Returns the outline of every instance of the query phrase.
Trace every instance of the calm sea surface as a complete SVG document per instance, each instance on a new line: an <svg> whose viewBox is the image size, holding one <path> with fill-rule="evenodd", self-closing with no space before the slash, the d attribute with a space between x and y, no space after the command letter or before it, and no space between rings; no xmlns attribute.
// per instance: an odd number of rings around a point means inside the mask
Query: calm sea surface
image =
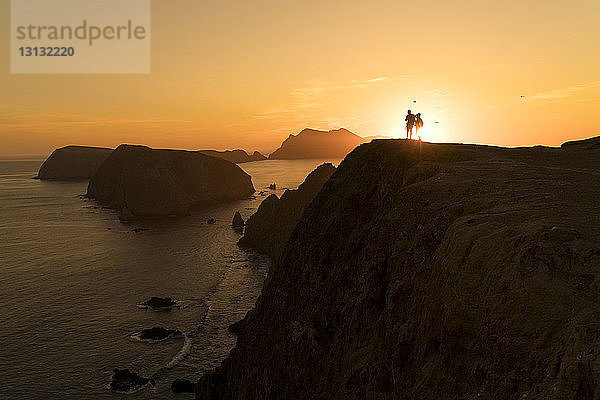
<svg viewBox="0 0 600 400"><path fill-rule="evenodd" d="M0 399L150 399L193 398L193 394L173 395L169 387L175 378L199 379L203 372L218 366L235 344L235 337L227 331L228 326L243 317L259 296L270 262L265 256L242 250L235 245L240 236L229 227L235 210L239 210L245 219L254 212L264 197L229 203L193 213L190 217L159 222L121 223L115 213L81 197L86 192L87 182L45 182L33 179L42 161L0 161ZM273 182L278 185L277 195L281 195L284 187L295 188L322 160L252 162L240 165L252 178L256 190L271 193L266 187ZM128 368L156 381L155 388L128 395L110 393L108 389L113 368ZM177 329L187 334L189 339L172 339L154 344L142 343L130 338L133 333L155 326ZM138 304L152 296L167 296L178 300L178 305L170 311L155 312L138 308ZM206 224L207 218L216 218L217 224Z"/></svg>

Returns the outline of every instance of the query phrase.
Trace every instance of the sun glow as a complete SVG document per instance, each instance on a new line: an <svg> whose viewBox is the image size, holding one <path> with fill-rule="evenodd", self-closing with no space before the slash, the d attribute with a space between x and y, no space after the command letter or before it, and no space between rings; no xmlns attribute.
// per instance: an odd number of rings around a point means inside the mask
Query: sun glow
<svg viewBox="0 0 600 400"><path fill-rule="evenodd" d="M412 136L413 139L431 142L442 142L450 140L445 131L446 125L445 121L440 121L444 118L439 114L441 113L431 112L425 109L423 112L422 107L417 112L421 112L424 124L422 128L419 129L417 136L417 129L413 127ZM387 135L393 138L398 138L403 139L407 138L405 115L395 116L394 119L393 124L388 131Z"/></svg>

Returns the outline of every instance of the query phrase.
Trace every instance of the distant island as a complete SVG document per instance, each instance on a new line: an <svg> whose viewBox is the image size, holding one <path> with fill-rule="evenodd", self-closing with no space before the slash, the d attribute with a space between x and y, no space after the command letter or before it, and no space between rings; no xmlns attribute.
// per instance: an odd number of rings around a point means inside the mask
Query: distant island
<svg viewBox="0 0 600 400"><path fill-rule="evenodd" d="M222 159L238 164L250 162L267 160L302 159L338 159L344 157L357 146L367 140L343 128L328 131L324 131L306 128L296 135L291 135L283 142L281 146L267 157L257 151L250 154L241 149L221 151L217 150L208 150L189 151ZM89 180L100 166L109 156L114 149L72 145L57 149L47 158L40 168L36 178L43 180Z"/></svg>
<svg viewBox="0 0 600 400"><path fill-rule="evenodd" d="M122 145L112 152L92 177L89 183L87 193L88 197L106 203L111 207L119 211L121 219L132 219L188 215L192 207L208 206L227 201L248 198L254 191L251 177L235 164L220 158L208 156L197 152L178 150L152 149L144 146Z"/></svg>
<svg viewBox="0 0 600 400"><path fill-rule="evenodd" d="M355 134L344 128L328 131L324 131L306 128L296 135L290 135L282 144L282 146L269 155L269 159L314 159L343 158L357 146L364 142L363 138Z"/></svg>
<svg viewBox="0 0 600 400"><path fill-rule="evenodd" d="M80 146L71 145L54 150L41 166L39 170L37 178L43 180L89 180L101 164L106 160L113 150L109 148Z"/></svg>
<svg viewBox="0 0 600 400"><path fill-rule="evenodd" d="M250 156L246 151L239 149L235 150L220 151L214 150L199 150L200 153L211 156L221 158L226 160L237 164L256 161L262 161L268 159L258 151L256 151Z"/></svg>

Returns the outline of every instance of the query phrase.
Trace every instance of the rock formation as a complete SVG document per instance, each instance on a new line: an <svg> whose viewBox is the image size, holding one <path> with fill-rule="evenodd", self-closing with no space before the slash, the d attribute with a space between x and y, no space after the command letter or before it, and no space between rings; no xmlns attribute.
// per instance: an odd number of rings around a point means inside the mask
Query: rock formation
<svg viewBox="0 0 600 400"><path fill-rule="evenodd" d="M120 369L114 369L112 379L110 386L111 390L116 392L125 393L129 393L134 392L146 386L153 386L155 382L151 379L139 376L137 373L129 371L128 369L118 370Z"/></svg>
<svg viewBox="0 0 600 400"><path fill-rule="evenodd" d="M150 308L154 310L164 310L172 308L176 303L175 301L168 297L167 298L155 297L153 296L148 300L140 304L143 307Z"/></svg>
<svg viewBox="0 0 600 400"><path fill-rule="evenodd" d="M98 168L111 153L113 149L96 147L76 146L67 146L53 151L53 152L40 167L37 178L43 180L87 180L91 178Z"/></svg>
<svg viewBox="0 0 600 400"><path fill-rule="evenodd" d="M245 234L239 241L240 245L253 247L269 255L273 258L277 257L305 209L334 172L335 168L330 162L321 165L309 174L303 183L295 190L286 190L280 199L274 194L267 197L261 204L256 213L251 216L246 223Z"/></svg>
<svg viewBox="0 0 600 400"><path fill-rule="evenodd" d="M245 223L239 211L236 211L233 218L231 226L234 228L243 228L245 224Z"/></svg>
<svg viewBox="0 0 600 400"><path fill-rule="evenodd" d="M160 217L175 215L187 215L192 207L213 205L222 202L246 198L254 192L251 178L238 166L225 160L194 152L175 150L157 150L142 146L120 145L104 162L89 182L87 195L91 198L107 203L121 213L133 218Z"/></svg>
<svg viewBox="0 0 600 400"><path fill-rule="evenodd" d="M284 141L279 149L270 154L269 159L308 159L343 158L353 149L364 141L361 137L343 128L335 130L323 131L306 128L296 135L291 135Z"/></svg>
<svg viewBox="0 0 600 400"><path fill-rule="evenodd" d="M224 159L237 164L255 161L262 161L268 159L258 151L256 151L250 156L246 151L237 149L239 150L218 151L216 150L200 150L199 152L203 154Z"/></svg>
<svg viewBox="0 0 600 400"><path fill-rule="evenodd" d="M171 388L174 393L194 393L195 389L195 384L190 381L186 379L177 379L172 383Z"/></svg>
<svg viewBox="0 0 600 400"><path fill-rule="evenodd" d="M136 338L142 341L157 342L165 340L172 337L178 338L183 336L182 332L178 330L167 329L160 327L152 327L154 328L145 329L140 332L136 335L135 334Z"/></svg>
<svg viewBox="0 0 600 400"><path fill-rule="evenodd" d="M220 368L203 376L197 386L197 399L285 398L290 399L590 399L599 397L600 311L600 150L586 143L558 148L530 148L508 149L473 145L433 144L402 140L377 140L353 150L308 207L287 242L279 259L274 262L255 309L239 324L237 344Z"/></svg>

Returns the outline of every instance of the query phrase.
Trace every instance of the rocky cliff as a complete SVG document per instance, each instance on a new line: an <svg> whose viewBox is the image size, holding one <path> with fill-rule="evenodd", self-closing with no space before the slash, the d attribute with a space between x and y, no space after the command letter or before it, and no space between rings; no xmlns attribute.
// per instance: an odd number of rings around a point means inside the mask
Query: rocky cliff
<svg viewBox="0 0 600 400"><path fill-rule="evenodd" d="M252 155L248 154L245 150L237 150L220 151L214 150L200 150L199 152L203 154L224 159L237 164L255 161L260 161L268 159L259 152L255 151Z"/></svg>
<svg viewBox="0 0 600 400"><path fill-rule="evenodd" d="M40 167L37 178L44 180L87 180L91 177L102 163L111 153L113 149L96 147L76 146L67 146L53 151L53 152Z"/></svg>
<svg viewBox="0 0 600 400"><path fill-rule="evenodd" d="M335 130L323 131L306 128L296 135L291 135L282 143L281 147L269 155L269 159L302 159L335 158L343 158L353 149L364 141L361 137L343 128Z"/></svg>
<svg viewBox="0 0 600 400"><path fill-rule="evenodd" d="M331 163L324 163L311 172L300 186L294 190L286 190L280 200L274 193L266 198L259 207L256 213L251 216L246 223L244 235L239 241L240 245L253 247L267 254L274 259L278 256L283 246L287 241L292 231L298 222L304 211L336 169Z"/></svg>
<svg viewBox="0 0 600 400"><path fill-rule="evenodd" d="M108 203L127 217L139 218L148 217L159 217L173 215L187 215L192 206L206 206L226 201L246 198L254 192L250 176L235 164L222 159L208 156L195 152L176 150L159 150L141 146L121 145L112 153L98 169L90 181L87 193L91 198Z"/></svg>
<svg viewBox="0 0 600 400"><path fill-rule="evenodd" d="M241 322L237 345L219 369L204 376L197 385L197 399L256 399L261 398L312 399L586 399L600 398L600 251L600 152L579 147L506 149L471 145L430 144L400 140L377 140L356 148L342 163L304 213L270 273L255 309Z"/></svg>

